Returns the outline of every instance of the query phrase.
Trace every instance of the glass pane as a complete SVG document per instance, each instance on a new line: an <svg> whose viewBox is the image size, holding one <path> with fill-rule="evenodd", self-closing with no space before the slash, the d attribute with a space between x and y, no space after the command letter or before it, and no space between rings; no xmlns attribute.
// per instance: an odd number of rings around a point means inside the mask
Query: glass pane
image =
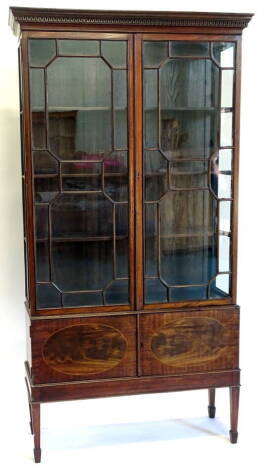
<svg viewBox="0 0 264 470"><path fill-rule="evenodd" d="M167 58L168 54L168 42L166 41L159 42L157 41L153 41L151 42L144 42L143 56L144 66L145 67L158 67L163 60Z"/></svg>
<svg viewBox="0 0 264 470"><path fill-rule="evenodd" d="M145 272L146 276L157 276L158 272L158 245L157 222L157 204L146 204L145 207Z"/></svg>
<svg viewBox="0 0 264 470"><path fill-rule="evenodd" d="M59 55L70 55L68 56L74 55L95 56L99 56L100 52L99 41L93 40L58 40L58 51Z"/></svg>
<svg viewBox="0 0 264 470"><path fill-rule="evenodd" d="M97 237L112 237L113 229L113 206L109 200L104 195L100 194L83 194L79 195L71 194L60 194L51 205L52 236L56 238L67 238L76 239L86 237L90 238Z"/></svg>
<svg viewBox="0 0 264 470"><path fill-rule="evenodd" d="M232 150L230 149L219 150L219 160L218 158L219 171L231 171L232 169Z"/></svg>
<svg viewBox="0 0 264 470"><path fill-rule="evenodd" d="M113 304L124 304L124 305L129 303L129 293L128 295L129 284L127 280L115 280L106 291L105 294L105 302L110 305Z"/></svg>
<svg viewBox="0 0 264 470"><path fill-rule="evenodd" d="M186 161L182 162L180 160L176 161L172 161L170 164L170 189L183 188L200 188L207 187L207 182L208 162L204 161Z"/></svg>
<svg viewBox="0 0 264 470"><path fill-rule="evenodd" d="M128 257L129 259L128 250L128 204L116 204L115 209L115 233L116 237L115 241L116 259L116 273L117 277L128 277Z"/></svg>
<svg viewBox="0 0 264 470"><path fill-rule="evenodd" d="M45 106L45 98L44 75L44 69L30 69L30 98L32 126L32 132L33 148L46 148L46 129Z"/></svg>
<svg viewBox="0 0 264 470"><path fill-rule="evenodd" d="M38 309L45 308L53 308L60 307L61 305L61 295L57 289L51 284L38 284L37 287L37 293L36 291L37 299L37 307Z"/></svg>
<svg viewBox="0 0 264 470"><path fill-rule="evenodd" d="M163 279L170 285L198 284L207 282L217 271L217 260L216 243L213 236L214 232L214 222L213 215L216 203L208 191L180 191L167 193L160 203L160 242L161 274Z"/></svg>
<svg viewBox="0 0 264 470"><path fill-rule="evenodd" d="M170 41L170 55L175 57L176 56L205 56L209 57L209 43L207 42L182 41L181 41Z"/></svg>
<svg viewBox="0 0 264 470"><path fill-rule="evenodd" d="M147 148L156 147L158 144L158 90L157 86L158 82L157 70L145 70L144 73L144 133L145 147Z"/></svg>
<svg viewBox="0 0 264 470"><path fill-rule="evenodd" d="M59 181L58 177L54 176L56 177L52 176L43 178L35 177L35 188L34 193L35 191L35 202L42 203L46 203L52 201L57 194L58 194L59 188Z"/></svg>
<svg viewBox="0 0 264 470"><path fill-rule="evenodd" d="M217 144L218 101L219 69L209 60L174 59L169 61L161 68L160 75L160 131L161 135L160 142L161 148L169 159L185 157L208 157L215 151ZM199 80L195 78L199 76Z"/></svg>
<svg viewBox="0 0 264 470"><path fill-rule="evenodd" d="M48 238L49 234L49 226L48 217L49 215L48 206L44 205L45 206L37 205L35 209L35 226L36 238L39 239L44 239Z"/></svg>
<svg viewBox="0 0 264 470"><path fill-rule="evenodd" d="M95 305L102 305L103 302L102 297L102 292L92 292L88 293L84 293L64 294L63 297L63 306L66 307L90 306Z"/></svg>
<svg viewBox="0 0 264 470"><path fill-rule="evenodd" d="M173 302L177 301L196 300L206 300L207 298L207 287L199 286L193 287L188 287L170 288L169 293L170 291L170 301Z"/></svg>
<svg viewBox="0 0 264 470"><path fill-rule="evenodd" d="M222 70L221 81L221 107L232 107L233 105L233 89L234 71L232 70Z"/></svg>
<svg viewBox="0 0 264 470"><path fill-rule="evenodd" d="M88 162L81 163L70 163L62 164L62 187L64 191L92 191L94 190L99 191L102 187L102 163ZM73 172L71 172L71 168L73 168ZM76 172L80 169L80 173Z"/></svg>
<svg viewBox="0 0 264 470"><path fill-rule="evenodd" d="M231 201L220 201L219 204L219 230L222 231L226 232L230 232L231 226Z"/></svg>
<svg viewBox="0 0 264 470"><path fill-rule="evenodd" d="M66 291L93 290L104 289L107 284L111 281L113 273L112 270L112 240L88 241L80 241L82 240L72 241L68 240L62 241L57 241L56 239L52 241L52 255L53 263L52 278L55 283L61 290Z"/></svg>
<svg viewBox="0 0 264 470"><path fill-rule="evenodd" d="M34 169L34 173L37 175L43 175L41 174L50 175L58 174L58 162L51 154L46 151L34 151L33 154Z"/></svg>
<svg viewBox="0 0 264 470"><path fill-rule="evenodd" d="M172 110L183 107L186 108L204 108L217 106L218 101L218 97L215 92L219 83L219 68L209 60L205 59L198 60L186 59L173 59L165 63L160 70L160 83L161 107L165 109ZM194 78L199 76L199 80Z"/></svg>
<svg viewBox="0 0 264 470"><path fill-rule="evenodd" d="M77 159L84 154L95 155L110 151L112 147L111 91L111 68L100 58L59 58L49 66L47 71L48 85L49 135L49 144L53 153L63 159Z"/></svg>
<svg viewBox="0 0 264 470"><path fill-rule="evenodd" d="M146 151L145 154L145 200L152 201L159 200L162 195L167 191L168 187L167 159L158 151Z"/></svg>
<svg viewBox="0 0 264 470"><path fill-rule="evenodd" d="M222 67L233 67L234 65L234 57L235 43L219 42L214 42L212 48L213 56L221 66Z"/></svg>
<svg viewBox="0 0 264 470"><path fill-rule="evenodd" d="M38 282L44 281L48 281L50 280L49 259L49 245L48 241L41 241L36 243L36 277Z"/></svg>
<svg viewBox="0 0 264 470"><path fill-rule="evenodd" d="M221 198L231 198L231 177L230 175L220 174L218 176L218 197Z"/></svg>
<svg viewBox="0 0 264 470"><path fill-rule="evenodd" d="M233 137L232 136L233 132L232 131L232 125L233 113L231 112L222 112L221 115L221 129L220 134L221 136L220 141L220 145L224 147L225 146L232 146Z"/></svg>
<svg viewBox="0 0 264 470"><path fill-rule="evenodd" d="M210 285L210 298L221 298L226 297L229 295L230 289L230 275L228 274L218 274L216 278Z"/></svg>
<svg viewBox="0 0 264 470"><path fill-rule="evenodd" d="M167 288L161 283L159 279L145 279L145 303L153 303L151 302L160 303L167 302Z"/></svg>
<svg viewBox="0 0 264 470"><path fill-rule="evenodd" d="M31 66L46 66L50 60L56 56L56 43L54 39L29 39L29 62Z"/></svg>
<svg viewBox="0 0 264 470"><path fill-rule="evenodd" d="M113 70L113 94L114 116L114 144L115 148L127 148L127 122L126 118L127 114L127 70Z"/></svg>
<svg viewBox="0 0 264 470"><path fill-rule="evenodd" d="M112 40L114 41L107 40L109 41L101 41L101 52L103 57L109 62L112 67L126 66L127 62L127 45L126 41L118 41Z"/></svg>
<svg viewBox="0 0 264 470"><path fill-rule="evenodd" d="M226 236L220 236L219 239L219 271L223 272L225 271L229 271L230 269L230 238Z"/></svg>

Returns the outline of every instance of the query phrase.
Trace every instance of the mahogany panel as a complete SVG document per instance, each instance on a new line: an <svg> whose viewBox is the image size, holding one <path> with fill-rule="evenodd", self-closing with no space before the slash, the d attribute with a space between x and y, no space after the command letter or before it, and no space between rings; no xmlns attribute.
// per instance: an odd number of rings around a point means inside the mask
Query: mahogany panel
<svg viewBox="0 0 264 470"><path fill-rule="evenodd" d="M95 398L117 396L132 395L150 393L157 393L178 391L216 387L222 387L239 385L240 381L240 370L236 370L212 372L210 373L196 373L163 377L158 376L152 377L139 377L118 379L106 380L100 380L87 382L71 383L37 386L32 386L32 400L35 402L40 402L61 401L78 399Z"/></svg>
<svg viewBox="0 0 264 470"><path fill-rule="evenodd" d="M32 379L35 384L50 382L59 382L110 377L136 376L136 316L114 317L86 318L76 318L72 320L44 320L34 321L31 327L32 357Z"/></svg>
<svg viewBox="0 0 264 470"><path fill-rule="evenodd" d="M142 375L169 374L233 369L238 367L239 313L239 309L228 308L220 310L216 309L207 311L163 314L143 314L140 319L140 331Z"/></svg>

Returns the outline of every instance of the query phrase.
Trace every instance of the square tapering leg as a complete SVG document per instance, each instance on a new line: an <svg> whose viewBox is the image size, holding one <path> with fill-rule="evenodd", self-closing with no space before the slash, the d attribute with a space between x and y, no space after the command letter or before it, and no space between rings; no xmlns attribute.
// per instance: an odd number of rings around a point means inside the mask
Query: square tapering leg
<svg viewBox="0 0 264 470"><path fill-rule="evenodd" d="M230 420L231 428L229 432L230 438L230 442L233 443L237 443L238 435L237 429L238 421L239 402L239 398L240 386L233 386L235 387L230 387Z"/></svg>

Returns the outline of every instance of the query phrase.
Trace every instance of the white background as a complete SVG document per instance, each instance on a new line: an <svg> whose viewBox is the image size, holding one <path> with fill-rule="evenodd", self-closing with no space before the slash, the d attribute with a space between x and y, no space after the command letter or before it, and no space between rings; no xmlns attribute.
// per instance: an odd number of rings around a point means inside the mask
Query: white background
<svg viewBox="0 0 264 470"><path fill-rule="evenodd" d="M263 398L260 383L262 376L262 348L264 320L263 295L264 288L263 269L263 250L264 230L263 217L264 157L263 153L264 121L263 65L264 55L263 41L264 19L263 1L230 0L177 2L170 0L155 2L148 0L136 0L125 3L117 0L95 2L60 0L45 2L16 2L20 6L70 8L173 10L181 7L187 11L207 11L254 12L255 16L243 35L243 58L241 124L238 293L238 302L241 306L241 336L240 363L242 371L238 445L231 445L228 440L229 422L229 400L228 389L217 390L216 401L217 411L215 420L207 419L207 390L133 397L113 398L42 405L42 468L53 468L59 464L66 469L71 468L111 469L178 468L228 469L243 466L258 469L264 467L262 447ZM0 48L0 130L0 242L1 362L0 415L1 419L0 464L3 469L20 469L33 468L32 451L33 443L28 424L29 419L24 381L25 337L23 301L24 297L24 283L19 128L17 56L17 41L8 26L8 1L1 0L0 13L1 29Z"/></svg>

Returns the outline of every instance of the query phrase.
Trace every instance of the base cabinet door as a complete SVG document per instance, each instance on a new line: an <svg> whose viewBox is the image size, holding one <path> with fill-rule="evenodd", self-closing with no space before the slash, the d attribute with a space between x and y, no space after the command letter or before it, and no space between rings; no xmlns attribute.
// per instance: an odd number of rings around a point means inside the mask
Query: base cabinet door
<svg viewBox="0 0 264 470"><path fill-rule="evenodd" d="M135 316L129 316L97 317L68 319L34 321L31 328L32 344L32 378L34 384L77 381L93 379L123 377L131 377L136 375L136 325Z"/></svg>
<svg viewBox="0 0 264 470"><path fill-rule="evenodd" d="M239 310L235 308L225 308L200 311L144 314L140 318L141 369L142 375L164 375L234 369L238 367Z"/></svg>

